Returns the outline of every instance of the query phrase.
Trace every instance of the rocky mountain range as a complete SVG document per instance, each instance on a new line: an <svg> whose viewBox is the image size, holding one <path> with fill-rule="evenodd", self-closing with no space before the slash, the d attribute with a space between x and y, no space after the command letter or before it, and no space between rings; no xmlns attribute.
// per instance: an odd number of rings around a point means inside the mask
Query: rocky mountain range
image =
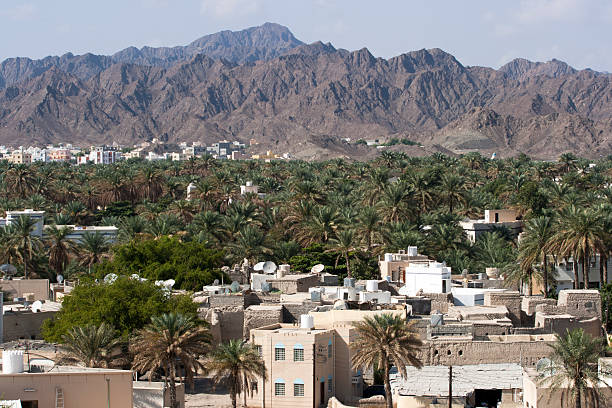
<svg viewBox="0 0 612 408"><path fill-rule="evenodd" d="M376 58L366 49L350 52L319 42L306 45L295 38L287 28L269 23L238 32L226 31L204 37L184 47L127 49L110 56L69 54L37 60L16 57L0 63L0 145L69 142L79 145L110 143L131 144L155 138L171 142L200 140L209 143L222 139L257 140L259 149L271 149L309 159L337 156L365 157L381 150L354 145L358 139L410 139L423 147L405 146L414 155L438 150L460 153L475 150L509 156L521 152L540 158L555 158L565 151L595 158L612 153L612 75L588 70L577 70L558 60L540 63L516 59L498 69L464 66L448 53L438 49L413 51L388 59Z"/></svg>

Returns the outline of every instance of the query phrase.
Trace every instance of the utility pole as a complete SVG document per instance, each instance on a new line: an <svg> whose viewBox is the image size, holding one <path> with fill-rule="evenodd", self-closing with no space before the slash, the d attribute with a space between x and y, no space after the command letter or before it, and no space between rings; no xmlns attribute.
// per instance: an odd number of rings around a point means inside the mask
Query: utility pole
<svg viewBox="0 0 612 408"><path fill-rule="evenodd" d="M452 408L452 365L450 365L449 368L449 375L448 394L448 408Z"/></svg>

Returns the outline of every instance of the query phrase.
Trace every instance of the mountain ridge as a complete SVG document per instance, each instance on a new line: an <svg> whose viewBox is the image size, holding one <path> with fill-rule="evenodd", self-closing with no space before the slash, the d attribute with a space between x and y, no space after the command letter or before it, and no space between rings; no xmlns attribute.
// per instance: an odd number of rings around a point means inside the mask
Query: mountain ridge
<svg viewBox="0 0 612 408"><path fill-rule="evenodd" d="M439 145L459 153L472 150L495 151L508 155L523 152L548 159L566 151L593 156L612 153L612 94L611 75L590 70L577 70L558 60L540 63L517 58L499 69L464 66L452 55L438 48L412 51L387 59L374 57L367 48L350 52L319 42L305 44L295 38L285 26L267 24L237 32L224 32L196 39L197 47L210 48L209 55L198 52L187 56L186 46L179 52L129 48L118 52L124 61L114 61L114 57L93 55L49 57L39 66L13 58L17 70L5 70L5 60L0 67L0 143L46 143L63 141L81 144L118 142L129 144L156 137L168 141L214 141L227 138L259 141L260 147L291 152L299 157L310 158L329 153L333 144L333 155L362 154L340 141L345 138L358 139L402 137L417 141L427 148Z"/></svg>

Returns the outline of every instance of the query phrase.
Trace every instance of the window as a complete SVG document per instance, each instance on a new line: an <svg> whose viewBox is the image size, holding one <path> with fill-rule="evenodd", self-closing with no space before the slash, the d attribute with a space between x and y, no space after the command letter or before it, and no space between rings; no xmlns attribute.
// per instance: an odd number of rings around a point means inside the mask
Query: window
<svg viewBox="0 0 612 408"><path fill-rule="evenodd" d="M276 380L275 385L275 396L285 396L285 384L283 380Z"/></svg>
<svg viewBox="0 0 612 408"><path fill-rule="evenodd" d="M283 345L281 344L277 344L275 347L275 361L284 361L285 359L285 349Z"/></svg>
<svg viewBox="0 0 612 408"><path fill-rule="evenodd" d="M333 389L332 376L328 376L328 392L331 396L331 394L333 391Z"/></svg>
<svg viewBox="0 0 612 408"><path fill-rule="evenodd" d="M294 385L294 396L299 397L303 397L304 395L304 384L302 380L298 379L297 378L294 382L293 387Z"/></svg>
<svg viewBox="0 0 612 408"><path fill-rule="evenodd" d="M260 345L255 345L255 348L259 356L262 357L262 346Z"/></svg>
<svg viewBox="0 0 612 408"><path fill-rule="evenodd" d="M332 341L330 340L328 344L328 358L332 358Z"/></svg>
<svg viewBox="0 0 612 408"><path fill-rule="evenodd" d="M294 361L298 362L304 361L304 349L302 345L298 344L297 343L294 347L294 355L293 357Z"/></svg>
<svg viewBox="0 0 612 408"><path fill-rule="evenodd" d="M252 384L251 382L251 390L253 393L257 393L258 391L258 384L257 382L253 382Z"/></svg>

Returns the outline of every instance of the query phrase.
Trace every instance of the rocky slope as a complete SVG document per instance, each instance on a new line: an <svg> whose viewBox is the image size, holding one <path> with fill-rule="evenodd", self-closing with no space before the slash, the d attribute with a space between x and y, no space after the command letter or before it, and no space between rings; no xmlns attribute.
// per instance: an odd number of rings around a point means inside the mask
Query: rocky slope
<svg viewBox="0 0 612 408"><path fill-rule="evenodd" d="M439 49L414 51L387 60L373 57L367 49L350 52L323 43L301 44L285 27L268 24L237 33L224 32L205 37L185 47L129 49L108 57L90 55L53 57L28 63L16 60L2 62L0 89L0 144L70 141L79 144L118 142L128 144L157 137L164 140L213 142L222 138L259 141L261 148L292 152L300 157L359 156L368 152L342 142L341 138L364 139L406 138L422 142L426 154L439 146L458 152L477 150L487 153L493 151L506 155L524 152L537 157L552 158L567 150L590 157L612 153L612 76L588 70L578 71L559 61L536 63L517 59L497 70L481 67L465 67L451 55Z"/></svg>

